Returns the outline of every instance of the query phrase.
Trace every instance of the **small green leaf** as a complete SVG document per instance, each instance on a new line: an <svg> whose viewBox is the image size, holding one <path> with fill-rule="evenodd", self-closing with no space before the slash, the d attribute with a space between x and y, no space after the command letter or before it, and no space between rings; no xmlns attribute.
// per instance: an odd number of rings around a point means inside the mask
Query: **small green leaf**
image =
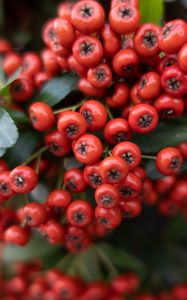
<svg viewBox="0 0 187 300"><path fill-rule="evenodd" d="M141 17L141 23L151 22L153 23L160 24L162 19L163 9L163 0L151 0L147 1L143 0L139 0L139 4Z"/></svg>
<svg viewBox="0 0 187 300"><path fill-rule="evenodd" d="M103 243L98 246L102 249L102 250L108 257L115 266L121 270L127 271L130 270L136 272L142 276L144 276L146 272L145 264L136 257L128 253L121 249L115 247L108 244Z"/></svg>
<svg viewBox="0 0 187 300"><path fill-rule="evenodd" d="M32 203L32 201L33 201L41 203L43 203L46 199L49 193L49 191L47 187L47 184L41 183L41 181L31 193L29 193L29 197Z"/></svg>
<svg viewBox="0 0 187 300"><path fill-rule="evenodd" d="M6 150L5 148L0 148L0 157L1 157L5 154Z"/></svg>
<svg viewBox="0 0 187 300"><path fill-rule="evenodd" d="M18 165L23 163L23 161L27 159L33 152L36 147L36 146L39 141L40 137L38 133L36 131L30 130L31 131L24 132L20 132L20 136L17 142L14 147L8 150L5 156L5 158L7 161L10 167L12 168Z"/></svg>
<svg viewBox="0 0 187 300"><path fill-rule="evenodd" d="M183 117L185 118L180 118L169 120L164 121L159 124L156 129L149 134L144 135L136 134L134 136L132 140L134 142L138 145L144 154L155 154L163 148L165 147L172 146L176 146L182 142L187 140L187 118Z"/></svg>
<svg viewBox="0 0 187 300"><path fill-rule="evenodd" d="M12 118L16 123L28 123L29 121L29 119L25 113L18 110L7 108L6 109L6 110Z"/></svg>
<svg viewBox="0 0 187 300"><path fill-rule="evenodd" d="M149 178L153 180L159 179L164 176L157 170L156 165L154 160L150 160L146 163L145 167L146 173Z"/></svg>
<svg viewBox="0 0 187 300"><path fill-rule="evenodd" d="M4 95L7 94L9 86L14 80L18 77L22 70L21 66L20 68L18 68L14 74L7 79L9 80L5 81L5 78L3 82L2 81L3 85L1 86L0 87L0 95ZM4 76L2 74L2 69L1 71L1 75L0 77Z"/></svg>
<svg viewBox="0 0 187 300"><path fill-rule="evenodd" d="M34 101L40 101L44 102L50 106L54 106L55 105L65 98L71 91L75 90L76 84L78 80L78 78L71 74L67 74L59 78L55 78L50 81L44 85L44 86L40 92L35 98Z"/></svg>
<svg viewBox="0 0 187 300"><path fill-rule="evenodd" d="M14 122L10 116L6 111L4 108L0 108L0 147L5 148L9 148L13 146L16 142L18 138L18 130Z"/></svg>

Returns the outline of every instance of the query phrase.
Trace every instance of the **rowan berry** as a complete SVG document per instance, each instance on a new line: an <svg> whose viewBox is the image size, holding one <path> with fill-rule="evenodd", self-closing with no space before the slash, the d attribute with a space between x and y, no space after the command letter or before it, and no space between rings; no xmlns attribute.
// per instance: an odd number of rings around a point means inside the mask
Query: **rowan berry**
<svg viewBox="0 0 187 300"><path fill-rule="evenodd" d="M183 96L186 92L186 79L184 74L178 66L172 66L164 70L161 76L161 82L162 86L165 91L165 92L174 97L179 97Z"/></svg>
<svg viewBox="0 0 187 300"><path fill-rule="evenodd" d="M138 94L141 99L149 101L159 96L159 95L161 91L161 86L160 77L158 73L151 71L152 72L145 73L141 78L139 82L138 89Z"/></svg>
<svg viewBox="0 0 187 300"><path fill-rule="evenodd" d="M105 208L111 208L117 206L119 202L120 198L119 192L118 191L113 185L109 184L102 184L96 189L95 194L95 199L97 203L98 206Z"/></svg>
<svg viewBox="0 0 187 300"><path fill-rule="evenodd" d="M88 225L93 219L93 209L90 203L85 201L86 200L76 200L69 205L67 209L67 218L70 224L77 227L84 227Z"/></svg>
<svg viewBox="0 0 187 300"><path fill-rule="evenodd" d="M45 136L45 144L48 148L48 149L53 155L57 156L62 157L66 155L70 152L71 148L71 143L69 139L65 137L56 130L53 131L49 133Z"/></svg>
<svg viewBox="0 0 187 300"><path fill-rule="evenodd" d="M53 112L50 106L47 104L43 102L36 102L32 104L31 104L29 108L29 116L33 126L36 130L41 131L47 131L52 128L55 122L55 117Z"/></svg>
<svg viewBox="0 0 187 300"><path fill-rule="evenodd" d="M106 99L106 103L107 103L109 107L114 108L119 108L124 106L128 103L129 97L129 89L127 84L123 82L124 83L118 83L114 84L114 90L112 95L107 97Z"/></svg>
<svg viewBox="0 0 187 300"><path fill-rule="evenodd" d="M62 225L56 221L54 220L49 220L48 222L41 226L41 229L40 229L42 233L47 239L51 244L60 244L64 241L65 231Z"/></svg>
<svg viewBox="0 0 187 300"><path fill-rule="evenodd" d="M41 225L45 223L47 219L47 212L43 204L39 203L33 203L35 202L31 203L30 203L24 206L22 214L22 221L26 223L26 225L33 227L36 227Z"/></svg>
<svg viewBox="0 0 187 300"><path fill-rule="evenodd" d="M103 180L101 176L100 167L100 163L102 162L98 162L97 164L85 166L83 173L83 176L86 183L94 189L95 189L101 185L103 184Z"/></svg>
<svg viewBox="0 0 187 300"><path fill-rule="evenodd" d="M109 24L105 24L101 32L101 34L103 41L103 46L104 56L111 58L120 50L121 46L121 41L120 37L117 33L112 30Z"/></svg>
<svg viewBox="0 0 187 300"><path fill-rule="evenodd" d="M95 209L95 215L96 219L99 224L103 224L106 228L111 229L117 228L120 224L122 220L122 216L121 211L119 208L120 207L105 208L98 206Z"/></svg>
<svg viewBox="0 0 187 300"><path fill-rule="evenodd" d="M28 75L21 74L20 76L13 81L10 85L10 93L14 101L19 102L25 102L29 100L32 96L34 91L34 86L33 79Z"/></svg>
<svg viewBox="0 0 187 300"><path fill-rule="evenodd" d="M177 148L172 147L168 147L163 149L157 154L156 160L156 164L157 168L162 174L167 175L173 175L178 173L181 167L183 162L183 158L180 152Z"/></svg>
<svg viewBox="0 0 187 300"><path fill-rule="evenodd" d="M112 80L112 72L110 68L107 64L101 64L93 68L89 68L88 71L87 75L87 79L90 83L93 86L97 88L106 88L111 84Z"/></svg>
<svg viewBox="0 0 187 300"><path fill-rule="evenodd" d="M142 184L141 180L138 176L131 172L129 172L126 178L120 183L119 183L117 187L120 193L120 197L121 201L128 201L132 199L137 198L140 194L142 190Z"/></svg>
<svg viewBox="0 0 187 300"><path fill-rule="evenodd" d="M184 110L184 102L182 98L173 97L166 94L161 94L154 102L154 106L156 109L158 113L161 118L171 118L181 116Z"/></svg>
<svg viewBox="0 0 187 300"><path fill-rule="evenodd" d="M10 76L20 68L22 64L22 60L21 56L13 52L12 53L8 53L5 57L3 61L3 69L6 75Z"/></svg>
<svg viewBox="0 0 187 300"><path fill-rule="evenodd" d="M114 57L112 63L113 69L116 74L120 76L124 76L127 77L135 73L137 70L139 64L139 60L138 56L135 51L136 50L130 49L123 49L125 50L120 50Z"/></svg>
<svg viewBox="0 0 187 300"><path fill-rule="evenodd" d="M20 227L18 225L14 225L5 230L4 235L4 241L7 243L11 243L16 245L23 246L27 244L29 240L29 233L27 229Z"/></svg>
<svg viewBox="0 0 187 300"><path fill-rule="evenodd" d="M9 176L10 180L10 184L13 190L18 193L22 194L23 193L27 193L33 190L36 186L38 182L38 178L34 170L28 166L18 166L11 171Z"/></svg>
<svg viewBox="0 0 187 300"><path fill-rule="evenodd" d="M85 182L82 170L77 168L72 168L68 170L67 170L64 175L64 185L72 192L81 192L85 191L86 187L86 182Z"/></svg>
<svg viewBox="0 0 187 300"><path fill-rule="evenodd" d="M100 170L101 176L103 179L105 183L107 183L112 184L121 182L127 177L128 171L128 166L126 162L120 157L116 156L109 156L111 157L107 157L101 162L100 166Z"/></svg>

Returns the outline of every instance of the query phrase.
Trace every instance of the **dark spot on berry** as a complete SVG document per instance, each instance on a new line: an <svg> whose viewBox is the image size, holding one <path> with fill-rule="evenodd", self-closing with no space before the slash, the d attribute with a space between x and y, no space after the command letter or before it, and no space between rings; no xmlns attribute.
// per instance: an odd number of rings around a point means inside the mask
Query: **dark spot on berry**
<svg viewBox="0 0 187 300"><path fill-rule="evenodd" d="M105 195L100 198L100 202L104 204L106 206L110 205L111 204L113 200L112 196L108 195Z"/></svg>
<svg viewBox="0 0 187 300"><path fill-rule="evenodd" d="M123 72L126 73L131 73L134 69L134 65L130 64L123 67Z"/></svg>
<svg viewBox="0 0 187 300"><path fill-rule="evenodd" d="M56 37L56 34L54 30L52 29L54 28L51 28L49 29L47 34L49 38L51 41L55 41Z"/></svg>
<svg viewBox="0 0 187 300"><path fill-rule="evenodd" d="M140 88L144 88L146 86L147 82L147 78L145 77L143 77L140 81L139 86Z"/></svg>
<svg viewBox="0 0 187 300"><path fill-rule="evenodd" d="M166 83L169 90L171 90L175 91L179 89L181 84L179 80L178 80L174 77L170 78L169 78Z"/></svg>
<svg viewBox="0 0 187 300"><path fill-rule="evenodd" d="M91 112L88 110L84 110L83 112L83 116L84 116L88 125L90 125L91 124L93 120Z"/></svg>
<svg viewBox="0 0 187 300"><path fill-rule="evenodd" d="M65 128L68 137L72 137L76 136L76 135L79 131L79 130L78 126L74 124L71 124L67 126L66 129Z"/></svg>
<svg viewBox="0 0 187 300"><path fill-rule="evenodd" d="M102 82L105 80L106 76L106 72L104 68L97 68L95 73L95 77L97 81Z"/></svg>
<svg viewBox="0 0 187 300"><path fill-rule="evenodd" d="M171 161L170 166L170 168L174 170L179 169L181 164L180 165L180 161L178 157L174 157Z"/></svg>
<svg viewBox="0 0 187 300"><path fill-rule="evenodd" d="M80 14L83 18L87 18L88 19L90 17L92 17L94 10L94 8L93 7L86 4L87 5L83 5L80 9Z"/></svg>
<svg viewBox="0 0 187 300"><path fill-rule="evenodd" d="M120 8L119 11L119 16L124 19L126 19L130 18L133 14L133 13L130 7L129 8L127 7L125 8Z"/></svg>
<svg viewBox="0 0 187 300"><path fill-rule="evenodd" d="M77 149L78 153L84 156L87 154L88 145L86 141L85 142L81 142L78 146Z"/></svg>
<svg viewBox="0 0 187 300"><path fill-rule="evenodd" d="M118 143L126 140L127 138L127 134L124 132L120 132L116 134L113 139L115 143Z"/></svg>
<svg viewBox="0 0 187 300"><path fill-rule="evenodd" d="M121 196L125 198L131 196L134 192L134 190L130 187L123 187L125 188L121 188L120 191Z"/></svg>
<svg viewBox="0 0 187 300"><path fill-rule="evenodd" d="M108 171L107 174L108 179L111 181L118 179L119 179L121 174L119 170L115 169L112 169Z"/></svg>
<svg viewBox="0 0 187 300"><path fill-rule="evenodd" d="M98 222L101 224L105 225L109 224L109 220L106 218L102 217L98 217Z"/></svg>
<svg viewBox="0 0 187 300"><path fill-rule="evenodd" d="M5 194L9 192L10 190L10 189L7 183L3 182L1 182L0 185L0 191Z"/></svg>
<svg viewBox="0 0 187 300"><path fill-rule="evenodd" d="M68 235L67 238L69 241L76 242L80 241L80 237L75 235Z"/></svg>
<svg viewBox="0 0 187 300"><path fill-rule="evenodd" d="M81 212L77 212L75 213L74 213L73 217L76 222L76 223L80 224L86 219L85 215Z"/></svg>
<svg viewBox="0 0 187 300"><path fill-rule="evenodd" d="M127 152L122 154L122 158L126 161L128 165L131 165L133 162L135 160L133 155L132 152Z"/></svg>
<svg viewBox="0 0 187 300"><path fill-rule="evenodd" d="M103 183L103 181L101 177L101 176L96 173L94 173L90 175L89 178L90 185L94 185L99 186Z"/></svg>
<svg viewBox="0 0 187 300"><path fill-rule="evenodd" d="M162 31L162 35L163 37L167 37L170 33L172 30L174 26L175 25L169 25L165 27Z"/></svg>
<svg viewBox="0 0 187 300"><path fill-rule="evenodd" d="M25 180L23 176L22 175L18 175L16 176L15 176L14 180L17 187L23 187L25 183Z"/></svg>
<svg viewBox="0 0 187 300"><path fill-rule="evenodd" d="M50 152L55 153L59 150L60 146L56 143L54 143L54 142L50 144L49 149Z"/></svg>
<svg viewBox="0 0 187 300"><path fill-rule="evenodd" d="M93 53L94 49L94 47L93 43L90 42L90 41L86 41L80 45L80 51L81 55L82 55L86 56L91 54L89 53Z"/></svg>
<svg viewBox="0 0 187 300"><path fill-rule="evenodd" d="M173 109L169 108L168 109L164 109L160 111L160 116L163 118L167 117L171 117L175 115L175 111Z"/></svg>
<svg viewBox="0 0 187 300"><path fill-rule="evenodd" d="M173 65L173 63L174 65L176 61L174 59L170 58L167 58L169 59L165 61L164 66L164 67L168 67Z"/></svg>
<svg viewBox="0 0 187 300"><path fill-rule="evenodd" d="M149 48L153 48L155 45L157 41L157 38L155 32L151 31L147 31L149 32L146 32L143 38L143 42L146 47Z"/></svg>
<svg viewBox="0 0 187 300"><path fill-rule="evenodd" d="M30 215L26 215L25 218L26 225L27 223L29 225L32 221L32 217Z"/></svg>
<svg viewBox="0 0 187 300"><path fill-rule="evenodd" d="M152 116L148 115L149 114L145 114L141 116L138 121L138 126L141 128L146 128L150 126L152 122Z"/></svg>
<svg viewBox="0 0 187 300"><path fill-rule="evenodd" d="M66 185L67 186L69 190L73 191L76 190L77 186L77 185L74 180L75 179L72 179L68 181Z"/></svg>
<svg viewBox="0 0 187 300"><path fill-rule="evenodd" d="M16 92L21 92L23 89L24 91L23 84L20 82L15 82L13 86L13 91Z"/></svg>

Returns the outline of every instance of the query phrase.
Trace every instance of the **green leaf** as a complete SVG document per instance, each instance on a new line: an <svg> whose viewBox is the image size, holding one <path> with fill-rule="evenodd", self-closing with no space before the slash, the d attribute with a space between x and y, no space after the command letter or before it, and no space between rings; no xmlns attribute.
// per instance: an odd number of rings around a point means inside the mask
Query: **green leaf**
<svg viewBox="0 0 187 300"><path fill-rule="evenodd" d="M3 148L9 148L13 146L16 142L18 138L18 130L14 122L10 116L6 111L4 108L0 108L0 147Z"/></svg>
<svg viewBox="0 0 187 300"><path fill-rule="evenodd" d="M157 170L156 165L154 160L150 160L146 163L145 167L146 173L149 178L153 180L159 179L164 176Z"/></svg>
<svg viewBox="0 0 187 300"><path fill-rule="evenodd" d="M1 70L1 74L0 76L1 80L4 80L0 82L3 84L0 86L0 95L2 95L3 96L8 94L9 90L9 85L18 77L22 70L21 66L20 68L18 68L14 74L7 79L9 80L5 80L5 77L3 77L2 68Z"/></svg>
<svg viewBox="0 0 187 300"><path fill-rule="evenodd" d="M132 140L134 142L138 145L144 154L155 154L163 148L165 147L172 146L176 146L182 142L187 140L187 118L183 117L185 118L180 118L164 121L159 124L156 129L149 134L144 135L136 134L134 136Z"/></svg>
<svg viewBox="0 0 187 300"><path fill-rule="evenodd" d="M145 264L136 257L128 253L121 249L115 247L108 244L103 243L98 246L102 249L102 250L108 257L115 266L120 270L129 271L127 270L133 271L141 275L141 276L145 276L146 272Z"/></svg>
<svg viewBox="0 0 187 300"><path fill-rule="evenodd" d="M28 261L36 258L41 259L45 262L48 258L49 256L58 259L59 246L50 245L47 241L47 240L43 238L39 235L33 235L32 233L32 238L31 240L26 246L22 247L17 246L13 245L6 245L4 253L3 258L5 262L10 263L20 261Z"/></svg>
<svg viewBox="0 0 187 300"><path fill-rule="evenodd" d="M7 108L6 109L6 110L14 121L17 123L28 123L29 121L29 119L25 113L18 110Z"/></svg>
<svg viewBox="0 0 187 300"><path fill-rule="evenodd" d="M53 106L55 105L65 98L71 91L75 90L76 84L78 80L78 78L71 74L66 74L59 78L55 78L50 81L44 85L39 94L35 97L34 101L42 101L49 105L49 106Z"/></svg>
<svg viewBox="0 0 187 300"><path fill-rule="evenodd" d="M139 0L139 4L141 17L141 23L151 22L153 23L160 24L162 19L163 9L163 0L151 0L147 1L143 0Z"/></svg>
<svg viewBox="0 0 187 300"><path fill-rule="evenodd" d="M40 136L36 131L31 130L26 132L21 132L18 140L14 147L8 150L5 156L5 158L7 161L10 167L12 168L18 165L23 163L23 161L27 159L33 152L36 147L37 143L39 142Z"/></svg>
<svg viewBox="0 0 187 300"><path fill-rule="evenodd" d="M32 203L32 201L43 203L46 199L49 193L49 191L47 187L47 184L41 183L41 181L31 193L29 193L29 197Z"/></svg>
<svg viewBox="0 0 187 300"><path fill-rule="evenodd" d="M0 157L1 157L5 154L6 150L5 148L0 148Z"/></svg>

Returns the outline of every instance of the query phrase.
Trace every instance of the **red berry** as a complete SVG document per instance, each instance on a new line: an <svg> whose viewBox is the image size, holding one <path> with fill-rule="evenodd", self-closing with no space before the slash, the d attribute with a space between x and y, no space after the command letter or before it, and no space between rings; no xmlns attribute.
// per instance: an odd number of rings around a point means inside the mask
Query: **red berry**
<svg viewBox="0 0 187 300"><path fill-rule="evenodd" d="M179 97L183 96L186 92L186 80L185 76L181 70L178 66L171 66L164 71L161 76L161 82L162 86L165 91L165 92L174 97Z"/></svg>
<svg viewBox="0 0 187 300"><path fill-rule="evenodd" d="M83 173L83 176L86 183L94 189L95 189L100 186L103 182L103 180L101 176L100 167L100 162L97 163L97 164L85 166Z"/></svg>
<svg viewBox="0 0 187 300"><path fill-rule="evenodd" d="M4 171L0 172L0 195L2 199L3 200L7 199L13 196L15 193L12 187L10 180L10 172L8 171Z"/></svg>
<svg viewBox="0 0 187 300"><path fill-rule="evenodd" d="M101 32L101 37L102 35L104 46L103 44L104 56L108 57L112 57L111 58L120 50L121 46L121 40L119 35L112 30L109 24L105 24Z"/></svg>
<svg viewBox="0 0 187 300"><path fill-rule="evenodd" d="M42 234L46 237L51 244L60 244L64 241L64 237L65 233L64 229L61 224L54 220L50 220L44 225L42 225L41 230Z"/></svg>
<svg viewBox="0 0 187 300"><path fill-rule="evenodd" d="M112 287L114 290L115 291L121 294L127 294L135 292L139 287L140 283L140 280L138 276L134 273L125 273L127 274L123 274L119 275L113 279L112 283Z"/></svg>
<svg viewBox="0 0 187 300"><path fill-rule="evenodd" d="M128 103L129 97L129 89L127 84L123 82L124 83L118 83L114 85L114 91L112 95L113 96L108 96L106 99L106 103L107 103L109 107L114 108L119 108L126 105Z"/></svg>
<svg viewBox="0 0 187 300"><path fill-rule="evenodd" d="M180 50L178 54L178 62L181 69L186 73L187 71L187 42Z"/></svg>
<svg viewBox="0 0 187 300"><path fill-rule="evenodd" d="M122 201L128 201L137 197L140 193L142 189L142 184L141 180L138 176L133 173L128 173L128 175L125 180L118 184L118 189L120 193L121 202Z"/></svg>
<svg viewBox="0 0 187 300"><path fill-rule="evenodd" d="M112 63L113 69L116 74L120 76L127 76L134 74L134 73L137 69L139 63L139 59L137 54L136 53L133 49L123 49L125 50L120 50L114 57Z"/></svg>
<svg viewBox="0 0 187 300"><path fill-rule="evenodd" d="M154 106L156 109L158 113L161 118L171 118L181 116L184 110L184 102L182 98L178 98L170 96L166 94L161 94L154 102Z"/></svg>
<svg viewBox="0 0 187 300"><path fill-rule="evenodd" d="M10 84L10 92L12 97L14 101L19 102L25 102L31 98L33 94L34 91L33 80L29 75L23 75L25 74L21 75Z"/></svg>
<svg viewBox="0 0 187 300"><path fill-rule="evenodd" d="M112 184L121 182L122 181L127 177L128 171L128 166L126 162L120 157L114 156L109 156L111 157L107 157L101 162L100 169L101 175L104 181L104 182Z"/></svg>
<svg viewBox="0 0 187 300"><path fill-rule="evenodd" d="M68 20L60 18L55 18L53 21L53 28L55 36L57 43L58 43L62 46L66 48L70 48L73 43L75 39L75 34L74 29L72 25Z"/></svg>
<svg viewBox="0 0 187 300"><path fill-rule="evenodd" d="M183 162L183 158L180 152L177 148L172 147L168 147L163 149L157 154L156 160L156 164L157 168L162 174L167 175L173 175L178 173L181 167Z"/></svg>
<svg viewBox="0 0 187 300"><path fill-rule="evenodd" d="M29 231L28 233L27 229L22 228L17 225L14 225L10 227L4 232L4 241L7 243L11 243L16 245L23 246L27 244L29 240Z"/></svg>
<svg viewBox="0 0 187 300"><path fill-rule="evenodd" d="M145 101L149 101L159 96L159 95L161 91L161 87L160 76L159 77L158 73L154 72L150 71L152 72L145 73L141 78L139 82L138 89L138 93L139 97Z"/></svg>
<svg viewBox="0 0 187 300"><path fill-rule="evenodd" d="M73 140L77 139L86 132L87 128L87 125L85 119L79 112L71 111L65 111L61 113L60 112L60 116L58 120L58 129L61 134L65 137L69 139Z"/></svg>
<svg viewBox="0 0 187 300"><path fill-rule="evenodd" d="M83 177L83 173L81 169L76 168L72 168L68 170L67 170L64 175L64 185L72 192L81 192L85 191L86 187L86 183Z"/></svg>
<svg viewBox="0 0 187 300"><path fill-rule="evenodd" d="M132 134L128 123L127 120L120 118L117 118L110 120L106 125L104 129L104 137L106 141L110 144L117 144L126 140L130 139Z"/></svg>
<svg viewBox="0 0 187 300"><path fill-rule="evenodd" d="M105 208L111 208L117 206L119 202L120 198L119 192L118 191L113 185L107 184L102 184L96 189L95 194L95 199L97 203L98 206Z"/></svg>
<svg viewBox="0 0 187 300"><path fill-rule="evenodd" d="M103 148L102 144L100 140L97 136L89 134L84 134L86 135L82 135L74 144L73 147L73 151L75 156L78 161L84 164L92 164L97 162L100 158L102 154Z"/></svg>
<svg viewBox="0 0 187 300"><path fill-rule="evenodd" d="M71 144L70 140L65 137L56 130L53 131L49 133L45 136L45 143L48 148L48 149L53 155L57 156L62 157L66 155L70 152L71 148Z"/></svg>
<svg viewBox="0 0 187 300"><path fill-rule="evenodd" d="M120 210L119 207L107 208L103 208L99 206L97 206L95 210L95 216L99 224L103 224L106 228L111 229L113 229L119 226L122 220L122 215Z"/></svg>
<svg viewBox="0 0 187 300"><path fill-rule="evenodd" d="M72 224L73 226L82 227L86 226L92 221L93 217L93 209L90 203L85 201L86 200L77 200L73 202L70 204L67 210L67 218L71 225Z"/></svg>
<svg viewBox="0 0 187 300"><path fill-rule="evenodd" d="M10 172L10 182L12 189L16 192L21 194L23 193L27 193L33 190L36 186L38 182L38 178L34 170L28 166L18 166Z"/></svg>
<svg viewBox="0 0 187 300"><path fill-rule="evenodd" d="M31 76L35 75L35 74L40 72L42 66L40 58L36 53L32 52L27 52L23 57L23 73Z"/></svg>
<svg viewBox="0 0 187 300"><path fill-rule="evenodd" d="M36 130L41 131L47 131L53 127L55 121L55 117L53 112L51 108L46 103L40 102L36 102L32 104L31 104L29 108L29 116L33 126Z"/></svg>
<svg viewBox="0 0 187 300"><path fill-rule="evenodd" d="M134 218L138 216L139 215L140 215L142 208L141 203L139 199L131 199L131 201L125 202L127 201L123 201L119 203L119 206L122 212L123 218L127 219L130 218Z"/></svg>
<svg viewBox="0 0 187 300"><path fill-rule="evenodd" d="M110 68L107 64L101 64L93 68L89 68L88 71L87 75L87 79L90 83L93 86L97 88L106 88L111 84L112 80L112 72Z"/></svg>
<svg viewBox="0 0 187 300"><path fill-rule="evenodd" d="M47 218L47 213L45 208L43 204L37 203L30 203L26 205L25 205L23 209L22 218L23 222L27 222L25 223L29 226L36 227L41 225L45 223Z"/></svg>
<svg viewBox="0 0 187 300"><path fill-rule="evenodd" d="M72 197L70 193L71 192L69 192L65 190L59 189L55 189L48 195L47 200L47 205L51 206L49 207L63 208L67 208L71 202L72 201Z"/></svg>

